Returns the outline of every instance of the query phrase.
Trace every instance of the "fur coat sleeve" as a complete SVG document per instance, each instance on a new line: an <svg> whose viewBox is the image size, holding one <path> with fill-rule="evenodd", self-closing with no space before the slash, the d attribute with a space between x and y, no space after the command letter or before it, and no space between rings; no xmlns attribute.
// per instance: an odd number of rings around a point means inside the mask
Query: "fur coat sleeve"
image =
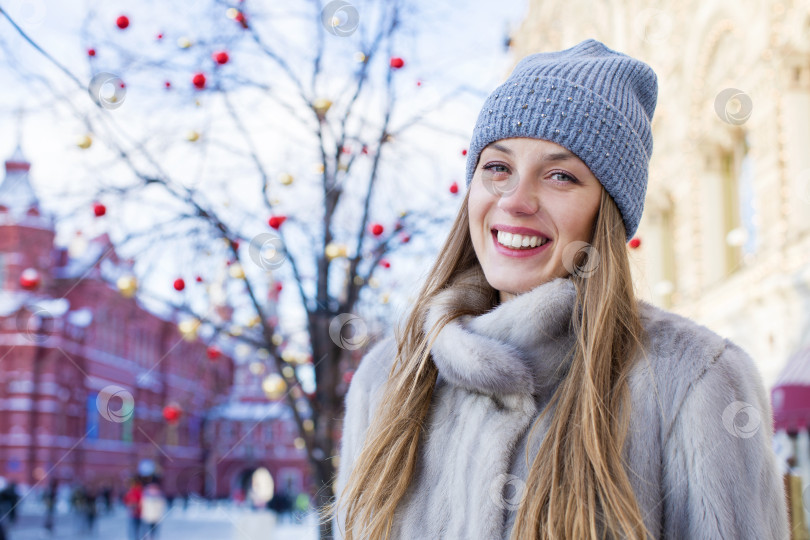
<svg viewBox="0 0 810 540"><path fill-rule="evenodd" d="M756 367L749 355L731 341L725 340L725 348L691 384L676 414L664 443L663 494L663 517L665 538L769 539L784 540L789 539L784 488L771 443L773 435L771 407Z"/></svg>
<svg viewBox="0 0 810 540"><path fill-rule="evenodd" d="M335 493L338 497L343 492L364 440L378 401L375 391L388 376L387 369L391 362L385 359L395 357L396 351L394 340L390 336L376 343L364 356L353 377L345 397L345 410L340 447L338 470L335 486ZM332 521L333 535L335 540L343 540L345 533L343 529L345 522L345 501L340 501L341 505Z"/></svg>

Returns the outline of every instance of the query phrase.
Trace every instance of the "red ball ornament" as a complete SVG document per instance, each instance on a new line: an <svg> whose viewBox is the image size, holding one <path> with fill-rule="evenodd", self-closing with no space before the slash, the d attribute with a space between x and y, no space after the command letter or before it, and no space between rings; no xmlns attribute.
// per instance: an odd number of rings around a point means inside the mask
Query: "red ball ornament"
<svg viewBox="0 0 810 540"><path fill-rule="evenodd" d="M220 51L212 54L212 58L217 64L222 65L226 64L229 60L229 54L225 51Z"/></svg>
<svg viewBox="0 0 810 540"><path fill-rule="evenodd" d="M416 84L417 87L421 87L422 83L422 81L417 79Z"/></svg>
<svg viewBox="0 0 810 540"><path fill-rule="evenodd" d="M96 50L93 48L89 48L87 51L88 56L93 57L97 56L96 55Z"/></svg>
<svg viewBox="0 0 810 540"><path fill-rule="evenodd" d="M463 149L461 153L462 156L466 156L468 152L467 149Z"/></svg>
<svg viewBox="0 0 810 540"><path fill-rule="evenodd" d="M371 227L371 231L373 235L378 236L382 234L384 230L384 228L381 224L377 223L373 223Z"/></svg>
<svg viewBox="0 0 810 540"><path fill-rule="evenodd" d="M194 87L200 90L204 89L206 85L206 76L202 73L198 73L193 76L192 81Z"/></svg>
<svg viewBox="0 0 810 540"><path fill-rule="evenodd" d="M400 238L401 238L402 243L408 243L410 240L410 236L407 234L402 234Z"/></svg>
<svg viewBox="0 0 810 540"><path fill-rule="evenodd" d="M402 58L398 57L392 57L389 63L391 68L394 69L399 69L403 67L404 65L404 61Z"/></svg>
<svg viewBox="0 0 810 540"><path fill-rule="evenodd" d="M389 261L385 259L381 259L380 262L381 266L385 268L390 268L391 265Z"/></svg>
<svg viewBox="0 0 810 540"><path fill-rule="evenodd" d="M459 190L458 184L455 180L451 185L449 189L452 194L457 194Z"/></svg>
<svg viewBox="0 0 810 540"><path fill-rule="evenodd" d="M246 17L243 12L240 11L234 16L234 20L239 23L244 29L248 29L248 24L246 18Z"/></svg>
<svg viewBox="0 0 810 540"><path fill-rule="evenodd" d="M164 36L164 34L163 33L159 33L156 35L156 39L158 40L162 40Z"/></svg>
<svg viewBox="0 0 810 540"><path fill-rule="evenodd" d="M178 279L174 280L173 285L174 289L178 291L182 291L185 287L185 283L183 279L181 278L176 278Z"/></svg>
<svg viewBox="0 0 810 540"><path fill-rule="evenodd" d="M162 414L165 420L170 424L175 424L180 418L182 411L177 407L172 405L168 405L163 408Z"/></svg>
<svg viewBox="0 0 810 540"><path fill-rule="evenodd" d="M277 293L281 291L283 287L283 286L282 282L276 282L275 285L275 290Z"/></svg>
<svg viewBox="0 0 810 540"><path fill-rule="evenodd" d="M278 230L283 223L286 219L286 216L280 215L282 216L271 216L268 221L269 226L277 230Z"/></svg>
<svg viewBox="0 0 810 540"><path fill-rule="evenodd" d="M98 202L94 202L92 207L95 216L98 217L104 216L106 213L106 208L104 204Z"/></svg>
<svg viewBox="0 0 810 540"><path fill-rule="evenodd" d="M28 290L33 290L37 288L41 282L41 278L39 273L36 269L32 268L26 268L21 274L19 282L22 288Z"/></svg>
<svg viewBox="0 0 810 540"><path fill-rule="evenodd" d="M208 359L213 361L217 360L221 357L222 353L218 347L212 345L207 347L206 352Z"/></svg>
<svg viewBox="0 0 810 540"><path fill-rule="evenodd" d="M238 251L240 244L239 240L238 239L234 239L230 241L232 246L235 251Z"/></svg>
<svg viewBox="0 0 810 540"><path fill-rule="evenodd" d="M197 283L203 282L203 278L202 277L198 275L195 279Z"/></svg>
<svg viewBox="0 0 810 540"><path fill-rule="evenodd" d="M630 248L635 249L639 247L641 243L641 239L637 237L633 237L629 242L629 244Z"/></svg>
<svg viewBox="0 0 810 540"><path fill-rule="evenodd" d="M116 20L116 24L119 29L125 29L129 26L130 22L127 16L123 15L120 15Z"/></svg>
<svg viewBox="0 0 810 540"><path fill-rule="evenodd" d="M169 89L173 86L172 85L170 81L166 81L165 80L164 85L166 89Z"/></svg>
<svg viewBox="0 0 810 540"><path fill-rule="evenodd" d="M354 372L353 370L349 370L343 373L343 381L347 384L351 383L352 377L353 379Z"/></svg>
<svg viewBox="0 0 810 540"><path fill-rule="evenodd" d="M363 145L361 149L361 153L365 155L367 155L369 152L367 145Z"/></svg>

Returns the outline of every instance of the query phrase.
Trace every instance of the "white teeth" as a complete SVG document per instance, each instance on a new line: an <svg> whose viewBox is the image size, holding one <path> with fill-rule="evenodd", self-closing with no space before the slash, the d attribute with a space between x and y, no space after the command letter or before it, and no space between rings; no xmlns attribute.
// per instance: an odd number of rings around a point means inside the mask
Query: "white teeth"
<svg viewBox="0 0 810 540"><path fill-rule="evenodd" d="M539 245L545 244L549 240L536 236L527 236L500 231L497 231L497 241L504 246L515 248L533 248Z"/></svg>

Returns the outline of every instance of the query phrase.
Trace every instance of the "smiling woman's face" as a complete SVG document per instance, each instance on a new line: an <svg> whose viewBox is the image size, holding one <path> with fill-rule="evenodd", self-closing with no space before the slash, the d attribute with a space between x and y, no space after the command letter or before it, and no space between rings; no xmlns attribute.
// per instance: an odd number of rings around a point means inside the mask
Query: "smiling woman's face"
<svg viewBox="0 0 810 540"><path fill-rule="evenodd" d="M574 241L591 243L591 231L599 208L602 186L583 161L564 147L550 141L530 138L509 138L493 142L482 150L470 187L469 201L469 227L475 252L490 285L499 291L501 302L554 278L570 276L563 254L570 259L575 250L564 250Z"/></svg>

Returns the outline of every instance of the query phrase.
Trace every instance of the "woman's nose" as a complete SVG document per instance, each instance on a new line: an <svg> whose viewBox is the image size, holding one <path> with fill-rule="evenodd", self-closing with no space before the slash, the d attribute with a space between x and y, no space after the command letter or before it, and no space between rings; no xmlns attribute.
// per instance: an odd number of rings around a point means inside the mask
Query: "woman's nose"
<svg viewBox="0 0 810 540"><path fill-rule="evenodd" d="M503 210L510 213L531 215L537 212L539 208L539 202L535 187L529 178L523 176L516 172L517 178L510 178L510 189L502 191L498 203L498 207Z"/></svg>

